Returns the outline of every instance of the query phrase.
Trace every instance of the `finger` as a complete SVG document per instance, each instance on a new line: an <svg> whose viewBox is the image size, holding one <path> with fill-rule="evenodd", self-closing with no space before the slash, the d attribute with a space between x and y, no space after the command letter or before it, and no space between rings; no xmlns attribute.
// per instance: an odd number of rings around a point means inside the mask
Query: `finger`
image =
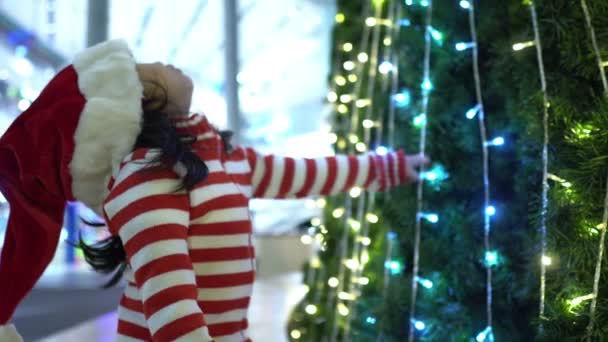
<svg viewBox="0 0 608 342"><path fill-rule="evenodd" d="M420 157L421 164L425 164L425 165L429 163L430 162L430 158L424 154L420 153L422 154L418 154L419 159Z"/></svg>
<svg viewBox="0 0 608 342"><path fill-rule="evenodd" d="M424 155L418 154L419 155L414 155L409 158L409 163L414 167L420 166L421 165L425 165L429 163L430 161L430 159Z"/></svg>

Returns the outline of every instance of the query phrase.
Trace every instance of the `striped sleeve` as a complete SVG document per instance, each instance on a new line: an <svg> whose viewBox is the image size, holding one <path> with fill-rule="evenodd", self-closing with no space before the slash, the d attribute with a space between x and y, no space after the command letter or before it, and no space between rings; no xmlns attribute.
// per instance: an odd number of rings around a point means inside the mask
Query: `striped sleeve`
<svg viewBox="0 0 608 342"><path fill-rule="evenodd" d="M141 294L144 316L153 341L212 341L201 310L197 303L197 289L193 267L188 251L187 240L187 232L189 221L189 196L183 191L175 192L180 183L179 177L171 170L156 169L142 170L145 165L140 162L130 162L123 165L104 204L104 212L109 227L112 233L121 237L128 261L133 271L135 282Z"/></svg>
<svg viewBox="0 0 608 342"><path fill-rule="evenodd" d="M252 190L254 198L299 198L318 195L332 195L345 192L354 187L360 187L375 191L384 191L407 182L408 178L406 171L406 159L403 151L392 152L385 155L371 154L353 156L341 155L309 159L297 159L272 155L259 155L255 150L247 148L247 158L252 170Z"/></svg>

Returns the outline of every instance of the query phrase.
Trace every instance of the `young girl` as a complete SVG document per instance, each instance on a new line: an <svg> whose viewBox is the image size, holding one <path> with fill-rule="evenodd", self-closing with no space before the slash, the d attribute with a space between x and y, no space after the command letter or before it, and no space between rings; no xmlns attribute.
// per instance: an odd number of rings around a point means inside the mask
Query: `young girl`
<svg viewBox="0 0 608 342"><path fill-rule="evenodd" d="M428 162L424 156L405 156L401 151L384 155L336 156L313 159L296 159L257 154L254 149L229 146L227 134L220 133L200 114L188 115L192 92L192 81L178 69L160 64L135 64L125 42L110 41L84 51L48 85L31 107L19 117L0 141L0 187L12 206L0 267L0 279L11 279L14 286L0 282L0 341L15 341L19 338L13 326L8 323L17 304L31 288L52 257L60 230L65 200L81 200L102 215L113 237L91 246L81 243L87 259L95 269L108 272L117 269L112 284L124 274L128 284L119 304L118 341L249 341L247 315L255 272L251 222L248 207L249 198L295 198L342 193L355 186L382 191L418 178L414 168ZM63 104L65 96L78 98L74 103ZM38 155L32 155L31 150L45 149Z"/></svg>

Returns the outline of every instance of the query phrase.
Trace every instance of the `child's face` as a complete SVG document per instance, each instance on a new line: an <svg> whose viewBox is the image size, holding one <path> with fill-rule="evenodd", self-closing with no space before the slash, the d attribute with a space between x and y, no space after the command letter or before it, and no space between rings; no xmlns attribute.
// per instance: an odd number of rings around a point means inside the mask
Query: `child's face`
<svg viewBox="0 0 608 342"><path fill-rule="evenodd" d="M160 86L166 90L166 93L168 105L166 109L170 115L187 115L189 111L192 96L193 86L192 80L178 69L171 65L164 65L158 62L147 64L137 64L136 68L140 79L144 87L144 97L147 99L152 99L157 96L160 96L158 86Z"/></svg>

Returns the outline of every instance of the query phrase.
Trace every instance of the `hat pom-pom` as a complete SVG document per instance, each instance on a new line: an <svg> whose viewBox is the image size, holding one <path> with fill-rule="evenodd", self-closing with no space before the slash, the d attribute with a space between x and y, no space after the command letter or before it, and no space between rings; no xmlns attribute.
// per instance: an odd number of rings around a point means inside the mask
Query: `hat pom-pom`
<svg viewBox="0 0 608 342"><path fill-rule="evenodd" d="M13 324L10 324L6 325L0 325L0 342L23 342L22 338L18 333L14 325Z"/></svg>

